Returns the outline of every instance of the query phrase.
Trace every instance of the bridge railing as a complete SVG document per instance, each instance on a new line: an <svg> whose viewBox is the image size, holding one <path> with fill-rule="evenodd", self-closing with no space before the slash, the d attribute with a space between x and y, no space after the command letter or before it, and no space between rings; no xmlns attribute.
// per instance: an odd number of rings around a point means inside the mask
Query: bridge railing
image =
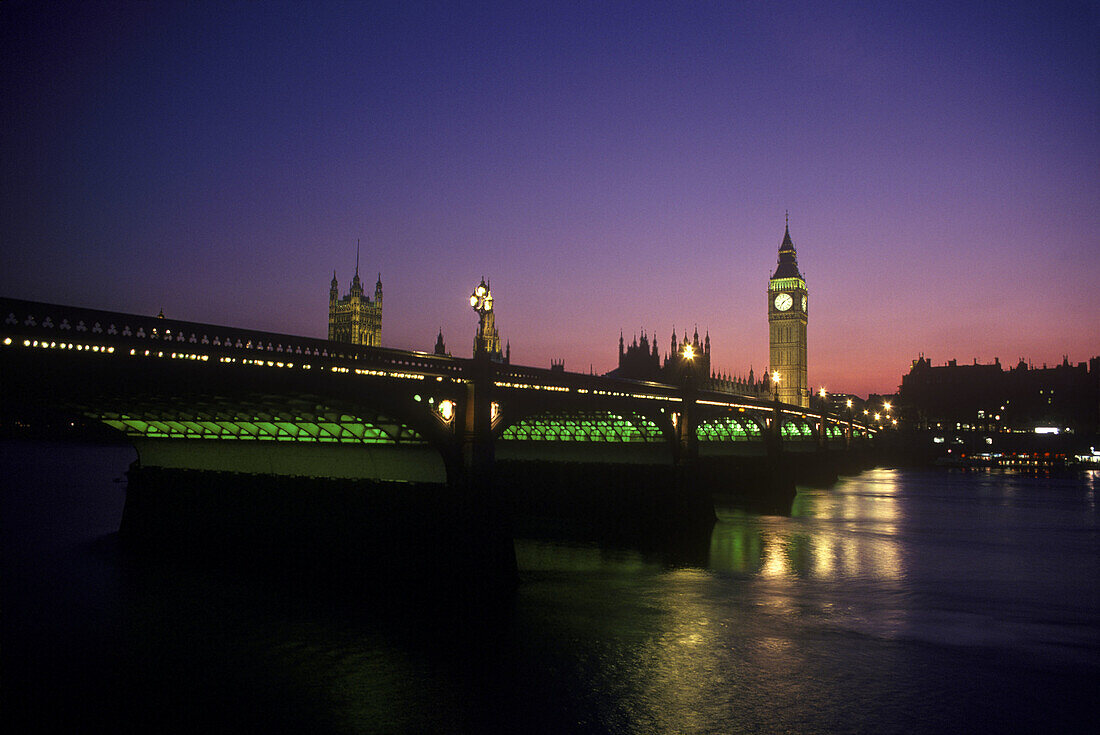
<svg viewBox="0 0 1100 735"><path fill-rule="evenodd" d="M680 400L680 389L676 386L650 382L629 380L591 374L575 373L533 367L502 364L494 368L494 380L498 387L522 389L557 391L609 396L619 396L657 400Z"/></svg>
<svg viewBox="0 0 1100 735"><path fill-rule="evenodd" d="M424 353L360 346L321 339L171 319L4 298L0 298L0 329L5 333L33 339L55 342L79 341L130 348L136 347L225 354L241 354L278 360L315 358L356 362L363 365L453 375L462 374L462 366L452 358Z"/></svg>

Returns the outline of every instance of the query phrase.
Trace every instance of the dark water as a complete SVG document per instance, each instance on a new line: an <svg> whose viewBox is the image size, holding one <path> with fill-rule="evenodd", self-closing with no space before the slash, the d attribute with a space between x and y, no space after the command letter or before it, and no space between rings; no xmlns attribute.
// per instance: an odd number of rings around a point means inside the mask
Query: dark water
<svg viewBox="0 0 1100 735"><path fill-rule="evenodd" d="M3 568L3 720L22 731L367 732L518 732L709 733L764 732L1092 732L1100 680L1100 475L1041 477L983 473L874 470L825 490L801 489L789 518L725 510L696 561L685 563L682 555L609 549L580 542L520 540L516 546L523 581L515 597L452 609L441 603L392 600L384 589L368 590L365 600L349 603L278 591L240 577L173 563L138 564L120 551L116 537L125 486L114 482L132 458L130 450L55 444L1 443Z"/></svg>

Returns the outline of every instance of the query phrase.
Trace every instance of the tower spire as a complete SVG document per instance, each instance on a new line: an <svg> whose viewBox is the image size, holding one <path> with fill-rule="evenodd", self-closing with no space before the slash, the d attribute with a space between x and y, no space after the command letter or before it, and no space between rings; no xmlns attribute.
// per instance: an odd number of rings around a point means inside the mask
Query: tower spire
<svg viewBox="0 0 1100 735"><path fill-rule="evenodd" d="M789 232L789 213L785 217L785 232L778 251L778 265L772 279L785 278L803 278L798 268L796 251Z"/></svg>
<svg viewBox="0 0 1100 735"><path fill-rule="evenodd" d="M355 270L355 276L358 277L359 262L360 246L360 240L358 237L357 240L356 263Z"/></svg>

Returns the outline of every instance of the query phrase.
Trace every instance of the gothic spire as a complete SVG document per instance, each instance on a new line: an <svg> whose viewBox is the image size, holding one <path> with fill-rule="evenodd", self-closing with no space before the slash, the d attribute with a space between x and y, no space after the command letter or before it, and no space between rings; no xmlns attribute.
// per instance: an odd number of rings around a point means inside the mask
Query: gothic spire
<svg viewBox="0 0 1100 735"><path fill-rule="evenodd" d="M773 279L784 278L803 278L798 268L796 252L789 231L789 215L785 217L785 233L778 252L778 264Z"/></svg>
<svg viewBox="0 0 1100 735"><path fill-rule="evenodd" d="M360 251L359 239L357 238L356 260L355 269L351 284L351 290L357 293L362 290L359 274L359 249Z"/></svg>

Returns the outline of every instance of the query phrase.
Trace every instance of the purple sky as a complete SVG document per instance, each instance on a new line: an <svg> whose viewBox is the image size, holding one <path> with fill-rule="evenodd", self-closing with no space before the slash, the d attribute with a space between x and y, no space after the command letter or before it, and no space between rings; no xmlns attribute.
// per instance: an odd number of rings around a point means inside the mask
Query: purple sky
<svg viewBox="0 0 1100 735"><path fill-rule="evenodd" d="M1082 361L1100 352L1100 12L1098 3L507 3L6 3L0 4L0 295L143 313L313 336L326 335L328 285L335 267L343 293L353 272L356 238L362 238L361 272L369 287L381 270L386 296L382 341L388 347L430 350L440 326L454 355L469 355L477 322L467 297L483 275L492 281L500 329L517 363L541 366L563 357L569 370L606 372L616 366L618 333L655 332L664 353L671 329L710 331L715 368L738 374L767 365L766 289L782 234L785 209L810 294L809 381L839 392L892 392L918 353L942 361Z"/></svg>

